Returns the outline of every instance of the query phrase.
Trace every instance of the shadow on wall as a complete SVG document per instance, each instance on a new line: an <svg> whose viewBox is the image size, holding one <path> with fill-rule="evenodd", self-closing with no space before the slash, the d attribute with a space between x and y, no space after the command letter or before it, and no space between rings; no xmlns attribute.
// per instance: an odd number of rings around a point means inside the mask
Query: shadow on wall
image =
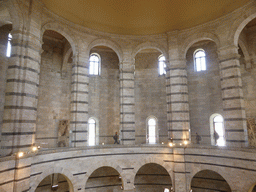
<svg viewBox="0 0 256 192"><path fill-rule="evenodd" d="M121 191L122 191L122 179L120 176L118 171L111 167L102 167L97 169L96 169L90 176L87 181L85 189L86 192L103 192L101 191L111 192L116 191L114 192Z"/></svg>
<svg viewBox="0 0 256 192"><path fill-rule="evenodd" d="M36 192L50 192L54 191L59 192L69 192L73 191L71 186L70 186L71 184L65 176L61 174L57 173L53 174L52 174L43 179L37 187L35 191Z"/></svg>
<svg viewBox="0 0 256 192"><path fill-rule="evenodd" d="M150 163L141 167L137 173L135 177L134 185L135 185L136 192L143 192L147 191L148 192L159 191L163 191L166 189L171 189L172 185L171 177L170 176L166 169L164 168L160 165L154 163Z"/></svg>
<svg viewBox="0 0 256 192"><path fill-rule="evenodd" d="M213 171L209 170L205 170L198 172L193 178L191 182L191 188L193 192L210 191L216 191L227 192L231 192L231 188L230 187L224 178L219 174Z"/></svg>

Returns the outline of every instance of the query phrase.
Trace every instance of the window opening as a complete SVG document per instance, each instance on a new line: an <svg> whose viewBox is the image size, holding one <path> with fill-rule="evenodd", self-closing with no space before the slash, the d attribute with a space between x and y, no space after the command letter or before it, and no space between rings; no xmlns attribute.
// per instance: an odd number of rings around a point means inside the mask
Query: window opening
<svg viewBox="0 0 256 192"><path fill-rule="evenodd" d="M156 142L156 120L154 118L150 118L148 121L148 143L151 144L155 144Z"/></svg>
<svg viewBox="0 0 256 192"><path fill-rule="evenodd" d="M99 75L100 67L100 58L98 54L92 53L94 54L91 54L89 61L89 74L92 75Z"/></svg>
<svg viewBox="0 0 256 192"><path fill-rule="evenodd" d="M200 71L205 71L206 69L206 63L205 56L206 58L205 51L203 50L199 50L195 52L194 57L195 70L199 72Z"/></svg>
<svg viewBox="0 0 256 192"><path fill-rule="evenodd" d="M12 36L9 32L8 37L7 47L6 56L9 57L11 56L11 44Z"/></svg>
<svg viewBox="0 0 256 192"><path fill-rule="evenodd" d="M216 139L216 143L215 144L219 146L225 146L224 131L224 123L223 123L224 121L222 116L220 115L216 115L218 116L214 117L213 121L214 127L214 132L215 130L217 134L218 134Z"/></svg>
<svg viewBox="0 0 256 192"><path fill-rule="evenodd" d="M166 68L165 57L162 55L160 55L158 59L158 65L159 71L159 75L163 75L166 74Z"/></svg>
<svg viewBox="0 0 256 192"><path fill-rule="evenodd" d="M95 144L96 138L95 140L96 136L96 121L93 119L89 119L88 124L89 122L89 140L88 142L89 146L94 146Z"/></svg>

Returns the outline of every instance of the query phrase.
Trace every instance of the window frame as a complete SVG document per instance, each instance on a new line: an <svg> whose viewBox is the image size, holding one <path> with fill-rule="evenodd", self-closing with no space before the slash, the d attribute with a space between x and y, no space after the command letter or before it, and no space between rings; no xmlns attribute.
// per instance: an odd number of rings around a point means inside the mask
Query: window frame
<svg viewBox="0 0 256 192"><path fill-rule="evenodd" d="M210 128L211 140L211 144L213 145L222 146L226 146L225 133L225 120L224 118L221 114L215 113L211 115L210 120ZM217 143L215 143L214 133L216 125L214 124L216 123L218 123L214 121L215 118L219 116L221 116L223 120L222 122L222 126L223 136L220 136L218 132L217 132L219 136L219 140L218 138ZM223 145L219 145L217 144L218 142L222 137L223 141Z"/></svg>
<svg viewBox="0 0 256 192"><path fill-rule="evenodd" d="M205 71L207 70L206 63L206 54L205 50L200 48L200 49L195 50L194 55L193 53L194 68L195 72L200 72ZM199 52L203 52L204 54L204 56L198 57L196 57L196 54ZM199 62L200 66L200 70L196 70L198 69L198 66L197 59L200 58L200 64ZM202 69L202 63L201 61L203 57L204 59L204 63L205 63L204 65L205 69Z"/></svg>
<svg viewBox="0 0 256 192"><path fill-rule="evenodd" d="M159 139L158 130L158 120L157 118L153 116L149 116L146 120L146 143L149 144L157 144ZM155 141L154 143L150 143L149 128L150 124L149 126L149 122L152 118L155 122Z"/></svg>
<svg viewBox="0 0 256 192"><path fill-rule="evenodd" d="M11 52L12 48L11 41L13 37L12 36L10 32L8 35L8 38L6 50L6 57L9 57L7 58L11 57L11 54L12 50Z"/></svg>
<svg viewBox="0 0 256 192"><path fill-rule="evenodd" d="M163 76L166 75L166 59L164 55L162 53L158 58L158 72L159 76ZM164 58L164 60L159 60L162 58ZM163 64L163 66L159 66L161 65L162 62ZM163 69L163 73L162 71Z"/></svg>
<svg viewBox="0 0 256 192"><path fill-rule="evenodd" d="M100 76L101 74L101 58L99 54L94 52L95 53L91 53L89 59L89 75L92 76ZM94 56L98 57L98 67L97 74L95 73L90 74L92 73L90 73L92 64L90 63L94 61L91 61L91 57Z"/></svg>
<svg viewBox="0 0 256 192"><path fill-rule="evenodd" d="M97 122L95 118L92 117L88 119L88 146L95 146L96 144L96 131L97 133L96 129L97 125L96 127L97 123ZM91 139L90 134L91 130L90 129L90 124L94 124L94 144L90 144L90 137ZM95 123L90 123L90 120L93 120L94 122Z"/></svg>

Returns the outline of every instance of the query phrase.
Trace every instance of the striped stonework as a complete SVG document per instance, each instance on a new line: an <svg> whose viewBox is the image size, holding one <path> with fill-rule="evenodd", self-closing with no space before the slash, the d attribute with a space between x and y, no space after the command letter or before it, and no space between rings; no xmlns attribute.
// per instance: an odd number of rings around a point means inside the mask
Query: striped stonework
<svg viewBox="0 0 256 192"><path fill-rule="evenodd" d="M134 87L134 78L135 80L134 71L134 63L131 65L132 62L123 62L120 66L120 135L121 143L125 145L134 144L135 144L135 99L134 94L135 96Z"/></svg>
<svg viewBox="0 0 256 192"><path fill-rule="evenodd" d="M86 146L87 144L87 131L88 109L88 95L89 79L88 62L89 58L84 56L77 56L72 66L72 78L71 87L72 85L71 92L71 117L70 128L72 132L71 143L72 147L79 147Z"/></svg>
<svg viewBox="0 0 256 192"><path fill-rule="evenodd" d="M24 34L18 31L12 31L13 38L12 41L12 51L11 56L9 59L9 63L7 72L5 96L5 101L2 132L2 151L4 155L11 154L18 151L24 151L29 150L34 143L35 137L37 110L38 88L39 84L40 62L40 53L41 46L40 39L31 34L25 37L30 41L24 41Z"/></svg>
<svg viewBox="0 0 256 192"><path fill-rule="evenodd" d="M247 129L246 124L246 119L242 86L239 57L238 52L238 48L235 46L229 46L231 47L226 47L219 49L220 70L221 84L222 93L223 107L225 113L224 118L225 133L226 141L226 145L230 146L234 146L239 147L248 145Z"/></svg>
<svg viewBox="0 0 256 192"><path fill-rule="evenodd" d="M8 57L6 57L7 45L8 39L8 35L11 29L12 28L7 25L6 25L0 28L0 99L0 134L1 136L2 124L3 115L4 107L5 90L6 82L6 76L8 64ZM1 140L1 137L0 139ZM1 141L0 142L1 144Z"/></svg>
<svg viewBox="0 0 256 192"><path fill-rule="evenodd" d="M167 67L166 77L167 85L166 83L167 99L167 118L168 132L169 138L172 138L174 143L180 143L186 140L189 140L190 125L189 120L189 115L188 92L187 81L186 60L171 60L168 69Z"/></svg>

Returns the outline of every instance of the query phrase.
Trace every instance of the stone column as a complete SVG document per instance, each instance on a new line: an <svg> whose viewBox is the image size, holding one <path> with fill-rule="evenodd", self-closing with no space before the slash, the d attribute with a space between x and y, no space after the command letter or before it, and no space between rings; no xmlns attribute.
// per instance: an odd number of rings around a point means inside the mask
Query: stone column
<svg viewBox="0 0 256 192"><path fill-rule="evenodd" d="M120 135L121 143L125 145L134 144L135 144L135 99L134 80L135 78L134 69L135 60L130 57L123 57L126 58L131 58L129 59L124 59L124 60L120 65L120 129L121 133Z"/></svg>
<svg viewBox="0 0 256 192"><path fill-rule="evenodd" d="M167 101L167 114L168 122L167 120L169 138L172 138L174 143L180 143L190 139L190 127L189 114L188 93L187 78L186 63L186 59L177 59L175 60L171 60L167 65L166 77L167 85L166 83Z"/></svg>
<svg viewBox="0 0 256 192"><path fill-rule="evenodd" d="M1 136L2 125L3 113L4 109L5 95L6 77L7 70L8 64L8 59L6 56L7 47L8 39L8 34L10 33L11 29L11 25L5 25L0 28L0 134ZM1 144L1 140L0 142Z"/></svg>
<svg viewBox="0 0 256 192"><path fill-rule="evenodd" d="M81 54L74 56L74 61L72 67L71 99L71 115L70 130L72 131L71 142L71 146L74 147L79 147L86 146L87 144L87 131L88 109L88 101L89 79L89 65L88 67L89 61L89 57L85 54L83 54L79 53Z"/></svg>
<svg viewBox="0 0 256 192"><path fill-rule="evenodd" d="M226 46L228 47L223 47L218 50L219 58L220 71L221 83L222 95L224 115L224 122L226 142L226 146L233 146L238 147L247 146L248 142L245 111L243 94L242 87L242 82L241 78L239 57L238 51L238 47L234 46Z"/></svg>
<svg viewBox="0 0 256 192"><path fill-rule="evenodd" d="M40 62L40 55L41 45L40 38L35 35L37 34L27 33L25 34L19 31L12 31L12 51L8 66L7 75L4 111L2 133L2 150L4 156L19 151L25 151L30 150L30 148L34 143L35 139L35 135L37 111L38 88L39 84ZM37 26L33 26L35 31Z"/></svg>

